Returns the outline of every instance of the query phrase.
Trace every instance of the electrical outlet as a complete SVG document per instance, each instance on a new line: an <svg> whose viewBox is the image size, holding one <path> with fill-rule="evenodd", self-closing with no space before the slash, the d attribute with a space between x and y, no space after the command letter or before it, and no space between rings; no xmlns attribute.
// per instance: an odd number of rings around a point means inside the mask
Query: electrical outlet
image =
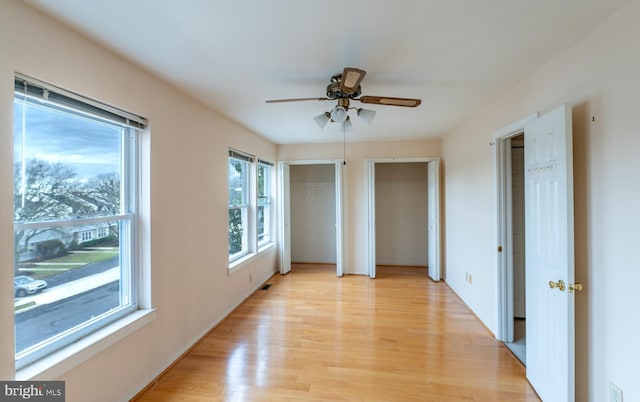
<svg viewBox="0 0 640 402"><path fill-rule="evenodd" d="M468 283L471 284L472 284L472 276L473 275L469 274L468 279Z"/></svg>
<svg viewBox="0 0 640 402"><path fill-rule="evenodd" d="M612 383L610 383L609 388L609 401L612 402L623 402L623 397L622 390Z"/></svg>
<svg viewBox="0 0 640 402"><path fill-rule="evenodd" d="M249 283L252 283L252 274L249 274Z"/></svg>

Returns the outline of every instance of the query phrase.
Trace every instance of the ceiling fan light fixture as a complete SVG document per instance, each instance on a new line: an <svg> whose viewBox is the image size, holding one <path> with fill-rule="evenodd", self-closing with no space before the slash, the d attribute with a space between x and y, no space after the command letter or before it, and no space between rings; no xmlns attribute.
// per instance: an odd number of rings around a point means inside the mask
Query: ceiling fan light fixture
<svg viewBox="0 0 640 402"><path fill-rule="evenodd" d="M375 111L361 108L360 107L357 111L358 116L365 122L368 124L371 124L374 118L376 113Z"/></svg>
<svg viewBox="0 0 640 402"><path fill-rule="evenodd" d="M315 117L314 120L321 129L325 129L324 128L331 119L331 115L329 112L325 112Z"/></svg>
<svg viewBox="0 0 640 402"><path fill-rule="evenodd" d="M340 106L337 106L332 110L330 114L331 118L332 121L340 123L344 122L347 118L347 111L344 107L339 105Z"/></svg>
<svg viewBox="0 0 640 402"><path fill-rule="evenodd" d="M337 101L337 105L332 109L315 117L314 119L317 125L323 130L329 122L340 123L343 129L351 128L351 122L348 115L348 110L355 109L359 117L367 124L371 124L375 116L376 111L359 108L350 107L350 101L358 101L365 104L373 104L406 107L418 107L421 103L421 99L403 98L376 96L361 96L361 83L366 74L366 71L351 67L345 67L342 73L333 75L327 88L326 97L314 98L298 98L276 99L266 100L266 103L277 103L290 102L309 101L313 100L322 101L330 100Z"/></svg>

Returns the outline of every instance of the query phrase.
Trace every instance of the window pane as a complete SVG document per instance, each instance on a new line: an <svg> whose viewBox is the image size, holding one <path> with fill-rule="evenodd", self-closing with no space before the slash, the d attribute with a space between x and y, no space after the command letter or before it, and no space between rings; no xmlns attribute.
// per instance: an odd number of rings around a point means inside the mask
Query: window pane
<svg viewBox="0 0 640 402"><path fill-rule="evenodd" d="M257 185L258 189L257 194L259 199L265 196L265 177L267 169L266 165L258 164L257 171Z"/></svg>
<svg viewBox="0 0 640 402"><path fill-rule="evenodd" d="M264 238L265 232L265 207L259 205L257 208L257 225L258 241L260 241Z"/></svg>
<svg viewBox="0 0 640 402"><path fill-rule="evenodd" d="M240 208L229 209L229 256L234 255L240 253L243 249L242 238L243 240L243 234L242 213Z"/></svg>
<svg viewBox="0 0 640 402"><path fill-rule="evenodd" d="M248 201L248 163L234 158L229 158L229 206L247 205Z"/></svg>
<svg viewBox="0 0 640 402"><path fill-rule="evenodd" d="M257 236L259 245L265 244L270 241L270 216L271 210L270 206L271 200L271 167L263 164L258 164L257 173L257 185L258 189L257 208Z"/></svg>
<svg viewBox="0 0 640 402"><path fill-rule="evenodd" d="M135 130L89 117L84 114L49 106L45 103L28 101L16 94L14 105L14 294L15 300L16 366L20 368L88 334L137 308L134 287L132 238L134 217L122 214L136 212L130 205L125 212L123 199L127 199L133 183Z"/></svg>
<svg viewBox="0 0 640 402"><path fill-rule="evenodd" d="M229 260L232 261L243 256L249 252L248 239L248 215L249 193L249 177L250 167L249 162L231 157L229 159L229 220L228 224L229 236Z"/></svg>

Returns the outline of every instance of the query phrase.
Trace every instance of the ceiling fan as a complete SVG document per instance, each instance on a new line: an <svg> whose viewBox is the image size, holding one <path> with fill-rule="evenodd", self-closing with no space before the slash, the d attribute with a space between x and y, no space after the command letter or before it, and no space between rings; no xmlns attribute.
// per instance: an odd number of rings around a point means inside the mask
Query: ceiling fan
<svg viewBox="0 0 640 402"><path fill-rule="evenodd" d="M322 130L329 121L334 122L342 123L344 128L348 128L351 124L348 114L349 109L355 109L358 115L366 122L370 124L374 117L376 112L372 110L350 107L350 101L358 101L362 103L369 104L409 107L416 107L422 103L420 99L390 97L376 96L361 96L361 84L366 72L357 68L345 67L341 74L337 74L331 77L331 81L326 89L326 93L327 97L282 99L266 100L266 103L276 103L306 101L316 101L337 100L337 105L331 110L313 118Z"/></svg>

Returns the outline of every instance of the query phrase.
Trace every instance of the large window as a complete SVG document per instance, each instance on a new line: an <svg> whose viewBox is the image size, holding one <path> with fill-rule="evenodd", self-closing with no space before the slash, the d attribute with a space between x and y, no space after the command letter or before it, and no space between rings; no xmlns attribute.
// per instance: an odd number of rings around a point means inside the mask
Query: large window
<svg viewBox="0 0 640 402"><path fill-rule="evenodd" d="M134 243L137 209L136 156L137 132L146 125L144 119L27 77L16 77L14 105L14 242L16 367L20 368L65 346L138 309L136 249Z"/></svg>
<svg viewBox="0 0 640 402"><path fill-rule="evenodd" d="M273 241L272 234L272 163L255 158L250 155L234 150L229 150L229 165L228 177L229 217L228 225L229 237L229 261L233 262L245 256L269 245Z"/></svg>

